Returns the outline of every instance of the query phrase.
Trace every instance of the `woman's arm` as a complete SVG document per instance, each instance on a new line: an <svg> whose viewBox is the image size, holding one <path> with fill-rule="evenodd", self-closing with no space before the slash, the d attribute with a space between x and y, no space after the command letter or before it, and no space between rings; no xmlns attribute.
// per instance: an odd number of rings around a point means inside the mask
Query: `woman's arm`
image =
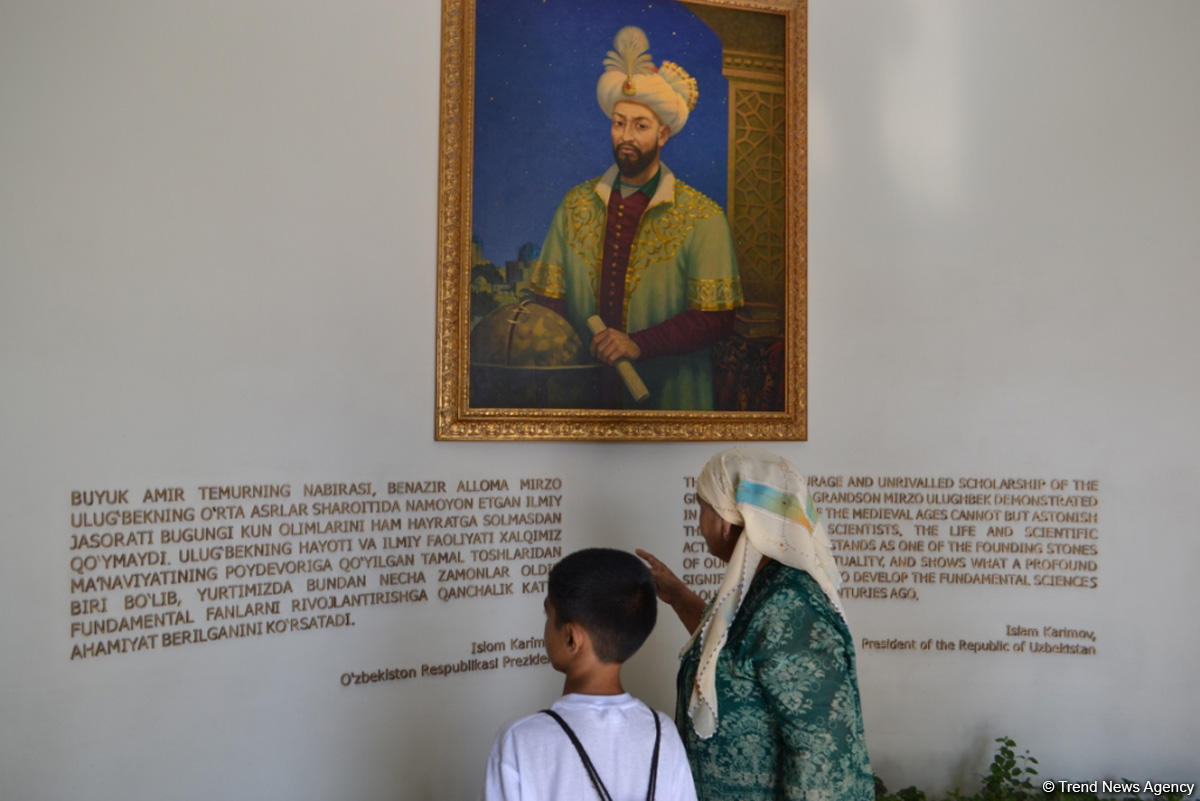
<svg viewBox="0 0 1200 801"><path fill-rule="evenodd" d="M662 562L650 553L637 548L636 553L648 563L655 582L658 596L673 609L689 633L694 633L700 624L707 605L703 598L694 592Z"/></svg>

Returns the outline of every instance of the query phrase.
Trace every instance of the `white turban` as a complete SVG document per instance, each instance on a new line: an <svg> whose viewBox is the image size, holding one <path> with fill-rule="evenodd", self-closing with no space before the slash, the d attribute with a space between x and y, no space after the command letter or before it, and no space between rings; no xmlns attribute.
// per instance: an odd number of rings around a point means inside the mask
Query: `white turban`
<svg viewBox="0 0 1200 801"><path fill-rule="evenodd" d="M641 104L652 110L673 135L681 132L698 98L697 83L677 63L666 61L656 68L648 51L649 45L645 32L634 26L627 26L619 31L614 39L614 50L609 52L604 62L606 69L597 83L597 98L602 111L611 118L615 104L622 100Z"/></svg>
<svg viewBox="0 0 1200 801"><path fill-rule="evenodd" d="M836 610L844 616L837 591L841 578L833 558L831 543L807 492L806 481L785 459L764 450L748 447L735 447L716 454L703 469L697 481L697 494L727 522L743 527L717 594L695 634L702 638L699 665L687 710L698 736L707 740L716 730L718 714L715 681L716 660L726 641L729 628L751 584L762 555L811 574Z"/></svg>

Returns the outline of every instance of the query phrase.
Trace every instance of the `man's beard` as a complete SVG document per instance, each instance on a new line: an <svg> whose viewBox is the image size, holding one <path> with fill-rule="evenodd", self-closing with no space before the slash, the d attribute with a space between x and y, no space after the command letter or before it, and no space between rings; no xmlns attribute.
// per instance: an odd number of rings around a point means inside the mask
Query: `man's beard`
<svg viewBox="0 0 1200 801"><path fill-rule="evenodd" d="M623 178L631 178L639 175L651 165L659 155L659 146L656 142L650 150L643 152L630 143L624 143L613 147L614 158ZM620 152L623 146L633 150L633 154Z"/></svg>

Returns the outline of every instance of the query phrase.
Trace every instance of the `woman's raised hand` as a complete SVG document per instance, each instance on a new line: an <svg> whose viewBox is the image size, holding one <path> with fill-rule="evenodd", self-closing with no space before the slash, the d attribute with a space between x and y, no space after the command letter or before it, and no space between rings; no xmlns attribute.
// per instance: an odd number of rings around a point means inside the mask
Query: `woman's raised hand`
<svg viewBox="0 0 1200 801"><path fill-rule="evenodd" d="M641 549L635 549L636 554L647 562L660 599L672 607L688 631L693 633L702 619L706 604L704 600L694 592L668 567L651 553Z"/></svg>
<svg viewBox="0 0 1200 801"><path fill-rule="evenodd" d="M635 549L636 554L648 563L656 588L658 596L665 602L673 605L673 600L678 594L680 588L687 588L672 570L651 553L641 549Z"/></svg>

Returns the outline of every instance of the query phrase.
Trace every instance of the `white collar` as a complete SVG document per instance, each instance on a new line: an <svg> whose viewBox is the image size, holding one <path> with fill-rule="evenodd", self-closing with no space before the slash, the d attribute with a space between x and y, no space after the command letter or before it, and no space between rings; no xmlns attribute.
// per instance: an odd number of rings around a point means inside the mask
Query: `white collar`
<svg viewBox="0 0 1200 801"><path fill-rule="evenodd" d="M660 168L661 172L656 190L646 209L665 203L673 203L675 198L675 178L673 173L666 164L660 162ZM609 202L613 189L619 178L619 169L614 163L604 174L596 184L595 191L605 204Z"/></svg>

